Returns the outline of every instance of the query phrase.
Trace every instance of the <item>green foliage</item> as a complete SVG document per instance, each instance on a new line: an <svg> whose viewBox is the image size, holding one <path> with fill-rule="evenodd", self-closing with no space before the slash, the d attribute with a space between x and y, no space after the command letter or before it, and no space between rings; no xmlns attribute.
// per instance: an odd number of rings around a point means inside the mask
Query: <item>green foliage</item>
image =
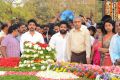
<svg viewBox="0 0 120 80"><path fill-rule="evenodd" d="M7 21L13 19L15 17L21 18L25 20L26 21L32 18L35 18L38 22L43 23L45 23L50 22L51 18L55 16L59 16L57 15L64 10L68 9L73 11L77 17L80 13L81 14L88 17L92 15L93 14L95 21L99 21L101 19L102 15L101 8L102 10L102 3L101 1L91 0L92 2L96 1L96 3L94 4L87 3L83 3L83 0L23 0L24 2L24 6L22 7L16 6L18 7L13 7L11 2L4 2L4 0L0 0L0 21Z"/></svg>
<svg viewBox="0 0 120 80"><path fill-rule="evenodd" d="M10 75L6 76L0 76L0 80L39 80L37 77L33 76L27 76L15 75Z"/></svg>

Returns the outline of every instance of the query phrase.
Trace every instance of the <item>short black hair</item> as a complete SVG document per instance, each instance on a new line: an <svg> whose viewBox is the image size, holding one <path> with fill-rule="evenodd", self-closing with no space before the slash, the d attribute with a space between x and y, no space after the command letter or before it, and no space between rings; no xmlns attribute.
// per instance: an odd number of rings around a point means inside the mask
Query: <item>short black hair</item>
<svg viewBox="0 0 120 80"><path fill-rule="evenodd" d="M8 27L8 24L6 23L2 23L1 30L2 30L6 27Z"/></svg>
<svg viewBox="0 0 120 80"><path fill-rule="evenodd" d="M37 25L37 23L35 19L30 19L29 21L28 19L28 24L32 22L35 23L36 27Z"/></svg>
<svg viewBox="0 0 120 80"><path fill-rule="evenodd" d="M25 25L26 27L25 23L21 22L17 23L17 24L20 29L20 26Z"/></svg>
<svg viewBox="0 0 120 80"><path fill-rule="evenodd" d="M68 27L66 28L69 28L69 24L65 21L60 21L59 26L62 26L60 25L64 24Z"/></svg>
<svg viewBox="0 0 120 80"><path fill-rule="evenodd" d="M13 25L9 27L8 32L8 34L11 34L14 30L18 29L18 25L17 24L13 24Z"/></svg>
<svg viewBox="0 0 120 80"><path fill-rule="evenodd" d="M96 32L96 28L94 26L90 26L88 29L89 31L92 30L93 31L93 35L92 35L93 37Z"/></svg>
<svg viewBox="0 0 120 80"><path fill-rule="evenodd" d="M57 26L59 27L59 23L55 23L54 26L54 27Z"/></svg>

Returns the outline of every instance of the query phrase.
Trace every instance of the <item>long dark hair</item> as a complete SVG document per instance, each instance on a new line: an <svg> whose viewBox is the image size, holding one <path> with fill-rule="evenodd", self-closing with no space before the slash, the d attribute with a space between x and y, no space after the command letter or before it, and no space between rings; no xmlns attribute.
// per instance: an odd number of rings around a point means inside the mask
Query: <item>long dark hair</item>
<svg viewBox="0 0 120 80"><path fill-rule="evenodd" d="M104 34L107 34L107 31L105 29L105 23L109 23L112 24L113 27L112 32L115 33L115 21L111 20L107 20L104 22L103 31L104 29Z"/></svg>

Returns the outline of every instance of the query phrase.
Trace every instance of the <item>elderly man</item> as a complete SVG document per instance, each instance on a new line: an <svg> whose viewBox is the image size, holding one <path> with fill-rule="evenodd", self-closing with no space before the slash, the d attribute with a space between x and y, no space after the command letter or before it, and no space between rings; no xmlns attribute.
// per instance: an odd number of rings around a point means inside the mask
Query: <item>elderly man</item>
<svg viewBox="0 0 120 80"><path fill-rule="evenodd" d="M118 65L120 65L120 20L118 21L116 21L116 26L115 24L116 29L116 33L112 38L110 44L109 50L111 58L113 64Z"/></svg>
<svg viewBox="0 0 120 80"><path fill-rule="evenodd" d="M68 39L67 45L67 49L66 50L68 55L68 59L72 62L76 62L86 64L86 63L90 63L90 59L91 49L91 43L90 34L86 26L82 25L81 22L81 18L80 17L76 17L75 19L74 17L73 24L74 22L74 27L70 32Z"/></svg>

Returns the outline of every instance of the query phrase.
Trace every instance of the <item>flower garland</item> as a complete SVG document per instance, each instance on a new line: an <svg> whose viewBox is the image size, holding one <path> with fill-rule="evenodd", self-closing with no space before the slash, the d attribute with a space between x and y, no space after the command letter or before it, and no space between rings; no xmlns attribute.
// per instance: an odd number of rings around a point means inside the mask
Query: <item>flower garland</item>
<svg viewBox="0 0 120 80"><path fill-rule="evenodd" d="M28 67L34 69L39 68L41 70L45 70L46 69L48 64L55 61L55 49L51 47L50 48L47 44L37 43L25 42L24 45L24 52L21 57L21 60L19 66L20 67L24 68L22 67Z"/></svg>

